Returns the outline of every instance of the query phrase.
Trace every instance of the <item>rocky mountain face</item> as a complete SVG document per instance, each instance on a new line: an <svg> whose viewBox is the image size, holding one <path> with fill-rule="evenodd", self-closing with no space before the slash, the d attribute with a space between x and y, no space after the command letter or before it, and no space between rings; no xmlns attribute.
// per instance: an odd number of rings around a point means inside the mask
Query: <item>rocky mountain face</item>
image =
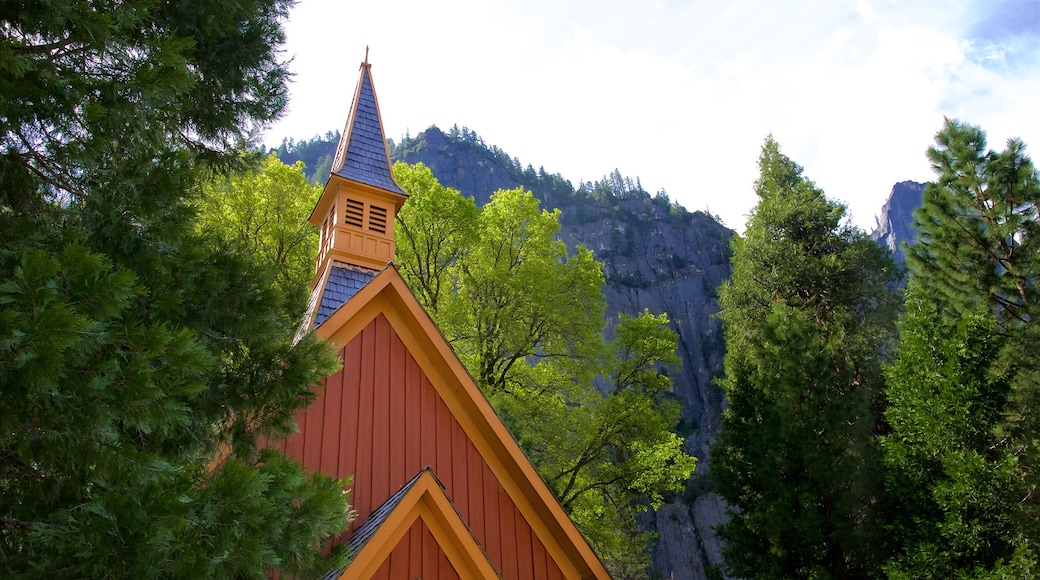
<svg viewBox="0 0 1040 580"><path fill-rule="evenodd" d="M925 184L909 181L905 181L894 185L889 197L884 205L875 230L871 233L871 237L879 243L886 246L892 251L894 259L902 266L905 262L905 257L903 251L903 243L910 244L916 240L916 234L913 228L912 212L922 205Z"/></svg>
<svg viewBox="0 0 1040 580"><path fill-rule="evenodd" d="M483 205L494 191L524 186L541 199L544 207L561 209L561 237L571 248L580 243L590 248L605 267L608 320L616 320L617 313L666 312L678 333L682 368L673 374L674 392L683 404L683 426L689 451L700 460L685 494L645 518L644 524L658 533L659 541L652 555L654 572L666 578L705 579L708 569L720 562L720 543L712 528L723 519L726 508L711 484L709 450L717 436L724 395L711 379L721 371L724 347L720 321L712 316L718 312L716 288L730 275L729 242L733 232L702 212L690 212L670 202L663 193L653 197L616 172L599 184L581 184L577 190L558 176L525 168L496 148L489 148L468 130L445 132L432 128L392 148L392 157L409 163L424 162L444 186L455 188Z"/></svg>

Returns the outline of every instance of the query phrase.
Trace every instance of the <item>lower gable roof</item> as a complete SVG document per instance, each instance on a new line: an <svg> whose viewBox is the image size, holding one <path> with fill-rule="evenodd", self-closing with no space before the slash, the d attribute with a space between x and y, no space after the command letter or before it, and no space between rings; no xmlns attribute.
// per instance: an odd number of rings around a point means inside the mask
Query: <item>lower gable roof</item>
<svg viewBox="0 0 1040 580"><path fill-rule="evenodd" d="M431 469L427 467L421 471L378 509L356 530L348 543L352 558L345 569L333 571L325 576L325 580L341 578L369 578L380 568L414 523L419 519L426 526L453 567L462 578L497 578L501 577L457 509L446 494L444 488Z"/></svg>

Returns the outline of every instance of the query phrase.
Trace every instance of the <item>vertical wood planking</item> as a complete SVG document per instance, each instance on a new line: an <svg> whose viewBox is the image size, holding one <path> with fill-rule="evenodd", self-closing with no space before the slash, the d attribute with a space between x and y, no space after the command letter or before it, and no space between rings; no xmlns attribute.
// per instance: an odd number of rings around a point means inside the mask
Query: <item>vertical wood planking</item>
<svg viewBox="0 0 1040 580"><path fill-rule="evenodd" d="M372 492L380 499L371 505L374 510L387 498L398 490L390 488L389 473L389 437L390 425L389 418L390 412L389 395L390 370L388 363L390 359L390 327L385 318L381 315L376 318L375 329L375 356L376 364L372 388L374 392L373 417L374 430L370 441L373 448L372 462L371 466L373 481Z"/></svg>
<svg viewBox="0 0 1040 580"><path fill-rule="evenodd" d="M565 580L565 577L561 569L556 562L552 559L548 557L548 577L552 580Z"/></svg>
<svg viewBox="0 0 1040 580"><path fill-rule="evenodd" d="M424 578L422 546L423 538L423 530L422 519L416 521L408 535L409 563L408 574L408 578L413 579Z"/></svg>
<svg viewBox="0 0 1040 580"><path fill-rule="evenodd" d="M339 472L339 448L341 441L340 435L342 427L342 399L344 383L344 373L342 369L326 379L323 394L325 399L321 450L320 471L327 474L335 474Z"/></svg>
<svg viewBox="0 0 1040 580"><path fill-rule="evenodd" d="M323 426L323 418L325 403L324 389L322 388L308 410L306 429L302 430L304 437L304 446L303 463L315 470L320 465L321 457Z"/></svg>
<svg viewBox="0 0 1040 580"><path fill-rule="evenodd" d="M533 577L532 534L530 527L516 508L513 506L516 535L518 575L521 578L530 580Z"/></svg>
<svg viewBox="0 0 1040 580"><path fill-rule="evenodd" d="M305 444L305 432L307 417L309 413L309 407L308 410L297 413L295 417L297 425L297 431L285 445L285 454L303 463Z"/></svg>
<svg viewBox="0 0 1040 580"><path fill-rule="evenodd" d="M420 376L421 372L415 359L406 353L404 401L405 410L404 425L404 465L405 476L408 477L424 465L421 460L422 437L421 402L422 383Z"/></svg>
<svg viewBox="0 0 1040 580"><path fill-rule="evenodd" d="M392 550L388 558L390 563L389 572L391 579L398 579L407 578L409 569L408 562L410 554L409 540L413 532L421 522L417 520L401 538L398 543Z"/></svg>
<svg viewBox="0 0 1040 580"><path fill-rule="evenodd" d="M453 580L460 577L459 575L453 567L444 552L440 550L439 555L439 562L437 578L441 580Z"/></svg>
<svg viewBox="0 0 1040 580"><path fill-rule="evenodd" d="M372 580L393 580L390 574L390 558L387 558L382 564L378 570L371 576Z"/></svg>
<svg viewBox="0 0 1040 580"><path fill-rule="evenodd" d="M532 544L533 578L536 580L548 580L547 565L547 555L544 547L532 531Z"/></svg>
<svg viewBox="0 0 1040 580"><path fill-rule="evenodd" d="M501 571L505 579L516 579L520 578L518 562L518 548L516 540L516 524L513 503L504 489L499 486L500 526L502 538L502 546Z"/></svg>
<svg viewBox="0 0 1040 580"><path fill-rule="evenodd" d="M455 496L452 492L454 479L452 472L452 426L455 422L450 412L441 399L436 398L436 461L433 467L436 474L448 492L448 497L454 500Z"/></svg>
<svg viewBox="0 0 1040 580"><path fill-rule="evenodd" d="M361 369L362 341L356 338L345 346L340 351L343 363L344 391L342 399L343 411L343 420L341 424L341 434L339 470L336 474L337 477L354 477L355 481L351 488L356 491L357 486L357 456L358 451L356 442L360 439L359 432L359 417ZM350 528L355 529L364 521L364 517L356 517ZM356 506L355 496L357 492L353 492L349 499L352 506Z"/></svg>
<svg viewBox="0 0 1040 580"><path fill-rule="evenodd" d="M406 433L406 386L407 366L406 359L408 358L404 344L388 325L390 346L389 367L389 443L388 458L390 462L389 469L389 480L390 488L395 491L405 484L413 476L415 472L406 474L407 468L406 458L407 452L405 439Z"/></svg>
<svg viewBox="0 0 1040 580"><path fill-rule="evenodd" d="M420 375L420 402L421 406L420 419L421 442L419 467L431 466L436 468L438 464L437 447L437 395L425 374Z"/></svg>
<svg viewBox="0 0 1040 580"><path fill-rule="evenodd" d="M485 521L485 506L486 498L483 483L483 471L485 463L471 440L466 437L468 482L469 490L468 496L470 513L468 519L469 525L474 535L482 545L486 547Z"/></svg>
<svg viewBox="0 0 1040 580"><path fill-rule="evenodd" d="M502 533L500 525L499 506L499 499L500 493L499 484L486 462L481 461L481 470L483 481L484 513L484 535L482 540L485 550L501 572L502 548ZM506 536L508 542L509 535Z"/></svg>
<svg viewBox="0 0 1040 580"><path fill-rule="evenodd" d="M355 443L358 451L355 467L355 500L358 512L358 520L365 520L386 498L372 498L372 466L373 416L374 394L375 334L373 325L369 325L361 334L360 372L358 414L358 436Z"/></svg>
<svg viewBox="0 0 1040 580"><path fill-rule="evenodd" d="M423 578L437 578L438 576L441 552L437 545L436 541L432 534L424 524L423 528Z"/></svg>
<svg viewBox="0 0 1040 580"><path fill-rule="evenodd" d="M453 484L449 492L449 496L455 504L462 516L467 522L471 521L471 511L469 507L469 483L466 463L468 458L467 448L470 443L458 422L452 416L451 421L451 442L452 456L451 468Z"/></svg>

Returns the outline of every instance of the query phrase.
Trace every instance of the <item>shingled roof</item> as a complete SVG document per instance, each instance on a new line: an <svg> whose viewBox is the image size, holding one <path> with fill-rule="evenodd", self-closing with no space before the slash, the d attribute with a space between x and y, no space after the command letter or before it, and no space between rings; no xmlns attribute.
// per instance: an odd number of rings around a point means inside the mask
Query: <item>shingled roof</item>
<svg viewBox="0 0 1040 580"><path fill-rule="evenodd" d="M331 268L314 320L314 326L318 326L324 321L376 275L378 271L358 266L336 262Z"/></svg>
<svg viewBox="0 0 1040 580"><path fill-rule="evenodd" d="M336 162L333 167L333 174L351 180L405 196L408 196L393 179L390 161L371 77L371 66L367 61L361 64L362 72L344 131L337 149Z"/></svg>

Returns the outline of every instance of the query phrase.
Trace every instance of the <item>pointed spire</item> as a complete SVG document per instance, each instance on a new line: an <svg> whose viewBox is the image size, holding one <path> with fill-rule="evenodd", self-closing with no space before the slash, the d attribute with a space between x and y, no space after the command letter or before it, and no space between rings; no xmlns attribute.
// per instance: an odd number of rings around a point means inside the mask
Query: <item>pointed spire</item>
<svg viewBox="0 0 1040 580"><path fill-rule="evenodd" d="M338 146L331 173L340 177L375 187L404 196L407 195L393 179L392 170L371 73L371 65L368 61L368 48L367 45L365 59L360 66L361 73L346 124Z"/></svg>
<svg viewBox="0 0 1040 580"><path fill-rule="evenodd" d="M321 228L307 327L314 321L319 324L395 258L394 220L408 196L394 180L371 74L366 46L366 54L346 125L338 146L331 174L308 221Z"/></svg>

